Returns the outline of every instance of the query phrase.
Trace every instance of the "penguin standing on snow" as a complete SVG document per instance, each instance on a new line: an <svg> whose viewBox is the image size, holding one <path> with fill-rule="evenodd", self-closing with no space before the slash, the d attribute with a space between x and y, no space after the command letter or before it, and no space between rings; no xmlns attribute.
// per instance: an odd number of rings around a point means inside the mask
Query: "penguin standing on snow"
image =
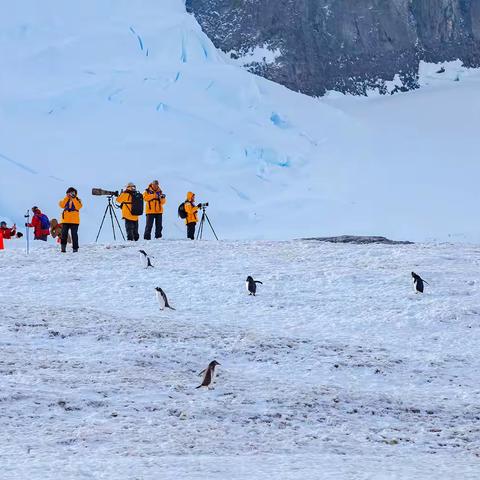
<svg viewBox="0 0 480 480"><path fill-rule="evenodd" d="M156 287L156 292L157 300L161 311L166 309L164 308L168 308L174 310L176 309L172 307L169 304L168 299L165 293L160 287Z"/></svg>
<svg viewBox="0 0 480 480"><path fill-rule="evenodd" d="M145 268L153 267L149 255L143 250L139 250L139 251L141 254L142 261L144 265Z"/></svg>
<svg viewBox="0 0 480 480"><path fill-rule="evenodd" d="M263 284L261 281L258 281L254 280L251 276L248 276L246 280L246 288L249 293L249 295L251 295L255 296L257 288L256 283L264 285Z"/></svg>
<svg viewBox="0 0 480 480"><path fill-rule="evenodd" d="M414 272L411 273L413 279L414 289L416 293L423 293L424 291L424 283L429 284L417 274Z"/></svg>
<svg viewBox="0 0 480 480"><path fill-rule="evenodd" d="M199 376L204 375L203 379L202 384L195 388L197 388L206 387L210 389L215 377L215 367L220 364L215 360L211 362L210 363L206 369L199 373Z"/></svg>

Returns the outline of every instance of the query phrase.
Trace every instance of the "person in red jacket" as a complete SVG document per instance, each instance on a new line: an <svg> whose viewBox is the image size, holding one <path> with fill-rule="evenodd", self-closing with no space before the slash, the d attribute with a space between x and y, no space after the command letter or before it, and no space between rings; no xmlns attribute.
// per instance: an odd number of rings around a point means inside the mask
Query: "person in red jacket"
<svg viewBox="0 0 480 480"><path fill-rule="evenodd" d="M1 221L3 222L0 222L0 230L3 236L3 239L10 239L16 235L16 225L13 225L13 227L7 227L7 225L5 221Z"/></svg>
<svg viewBox="0 0 480 480"><path fill-rule="evenodd" d="M47 216L42 213L38 207L32 207L32 211L34 215L30 223L25 224L26 227L34 228L34 239L37 240L47 241L47 238L50 233L50 223Z"/></svg>

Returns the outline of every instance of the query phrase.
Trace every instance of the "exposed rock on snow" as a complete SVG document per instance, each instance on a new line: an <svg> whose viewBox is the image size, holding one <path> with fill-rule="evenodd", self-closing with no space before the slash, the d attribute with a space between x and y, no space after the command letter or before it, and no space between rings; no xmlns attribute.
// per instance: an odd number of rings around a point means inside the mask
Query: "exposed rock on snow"
<svg viewBox="0 0 480 480"><path fill-rule="evenodd" d="M342 235L343 236L327 237L321 237L307 238L303 240L312 240L324 242L337 243L364 244L377 244L400 245L406 245L413 244L413 242L407 241L397 241L391 240L381 236L364 236Z"/></svg>

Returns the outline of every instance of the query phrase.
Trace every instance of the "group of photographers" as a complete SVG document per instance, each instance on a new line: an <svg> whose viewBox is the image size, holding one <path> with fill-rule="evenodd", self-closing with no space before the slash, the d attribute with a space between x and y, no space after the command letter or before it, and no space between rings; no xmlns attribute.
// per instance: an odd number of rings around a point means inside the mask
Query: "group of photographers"
<svg viewBox="0 0 480 480"><path fill-rule="evenodd" d="M162 238L164 205L166 204L166 195L162 192L158 180L153 180L142 194L138 192L134 183L128 183L122 192L106 192L117 197L116 201L120 206L125 224L128 241L139 241L139 218L145 209L146 221L144 240L151 240L153 227L155 226L154 235L156 240ZM61 252L66 252L67 244L72 242L73 252L78 252L79 245L78 238L78 230L80 222L80 211L83 205L74 186L67 189L65 197L58 202L62 212L61 219L58 223L55 218L50 222L47 216L37 207L32 207L33 218L24 225L34 229L34 239L46 241L50 234L61 244ZM195 205L195 196L194 192L188 192L185 200L178 208L179 216L184 219L187 229L187 238L194 241L196 226L198 221L197 212L202 208L202 204ZM4 221L2 223L0 232L5 239L13 237L16 233L15 226L9 229Z"/></svg>
<svg viewBox="0 0 480 480"><path fill-rule="evenodd" d="M154 180L148 186L142 195L137 191L134 183L128 183L125 188L117 198L116 201L121 206L122 216L125 222L125 227L128 241L135 241L139 240L138 222L141 210L137 208L136 203L141 198L145 205L146 224L144 234L144 240L151 240L153 227L155 226L154 236L156 240L162 238L162 232L163 228L162 221L166 200L166 196L163 192L159 184L158 180ZM187 238L194 241L196 224L198 222L197 213L202 205L195 205L195 194L189 191L185 201L181 206L185 213L185 221L187 228Z"/></svg>

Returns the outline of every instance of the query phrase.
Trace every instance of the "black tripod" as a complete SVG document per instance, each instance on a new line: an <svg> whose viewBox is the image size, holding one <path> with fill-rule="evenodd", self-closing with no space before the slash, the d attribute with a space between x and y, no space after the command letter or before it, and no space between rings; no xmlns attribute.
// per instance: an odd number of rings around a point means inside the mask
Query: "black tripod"
<svg viewBox="0 0 480 480"><path fill-rule="evenodd" d="M201 211L202 209L202 214L197 235L197 240L203 238L203 233L205 222L206 219L217 241L219 240L211 223L207 214L206 213L206 207L202 205Z"/></svg>
<svg viewBox="0 0 480 480"><path fill-rule="evenodd" d="M111 222L114 240L116 240L116 234L115 230L114 217L116 222L116 223L124 241L125 241L125 237L122 230L114 209L113 200L112 202L113 196L111 195L107 196L108 202L97 236L95 242L97 242L103 226L107 213L111 214L110 215Z"/></svg>

